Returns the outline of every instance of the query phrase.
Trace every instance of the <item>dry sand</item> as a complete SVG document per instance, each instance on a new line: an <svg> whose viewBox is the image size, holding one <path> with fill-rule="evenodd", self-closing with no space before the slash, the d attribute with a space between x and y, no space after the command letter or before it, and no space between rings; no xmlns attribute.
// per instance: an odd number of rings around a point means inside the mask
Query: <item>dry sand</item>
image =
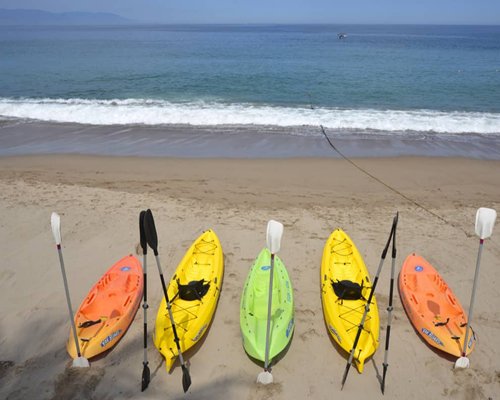
<svg viewBox="0 0 500 400"><path fill-rule="evenodd" d="M330 340L323 321L319 285L319 269L323 246L330 232L338 226L347 231L358 246L373 276L396 209L400 211L397 269L409 253L415 251L427 258L442 274L467 310L478 246L473 227L476 209L482 205L500 210L500 161L441 158L356 159L357 164L439 217L410 202L342 160L326 159L237 160L206 159L202 160L73 156L0 157L0 239L3 261L0 270L0 399L113 399L117 398L208 399L359 399L363 397L394 399L497 399L500 394L500 352L496 346L500 332L499 289L500 227L486 243L473 324L479 339L468 370L453 371L454 359L433 351L413 330L396 293L386 394L381 396L377 375L382 369L390 264L387 260L376 292L381 316L381 345L361 376L353 368L343 391L339 389L346 358ZM167 374L160 355L150 341L149 358L153 378L146 392L140 393L142 365L142 309L137 313L134 323L116 348L84 370L73 370L64 346L69 334L66 304L57 256L50 229L50 212L57 211L62 217L63 249L74 308L111 263L134 251L138 242L138 211L150 207L155 213L164 270L169 276L194 238L205 228L213 228L219 235L225 255L225 276L220 301L211 327L201 344L188 354L193 384L187 395L182 394L180 367ZM254 382L262 367L250 360L243 350L239 328L239 302L244 280L255 256L265 244L265 226L270 217L284 222L285 228L281 254L295 287L296 329L288 353L273 367L274 384L263 388ZM161 293L157 271L151 263L149 271L150 335Z"/></svg>

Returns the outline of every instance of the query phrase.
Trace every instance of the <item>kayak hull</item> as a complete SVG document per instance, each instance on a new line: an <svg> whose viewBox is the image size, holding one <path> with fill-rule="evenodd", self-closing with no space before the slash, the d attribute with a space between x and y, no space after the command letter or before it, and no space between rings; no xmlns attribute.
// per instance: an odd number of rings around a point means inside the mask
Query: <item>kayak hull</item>
<svg viewBox="0 0 500 400"><path fill-rule="evenodd" d="M461 357L465 338L467 318L465 313L457 298L447 284L433 266L421 256L413 253L406 258L399 276L399 289L402 302L406 312L413 326L421 336L430 346L457 357ZM470 354L474 348L476 340L474 333L470 327L469 336L466 354Z"/></svg>
<svg viewBox="0 0 500 400"><path fill-rule="evenodd" d="M89 359L109 350L117 344L130 326L140 304L143 288L143 273L140 262L136 257L130 255L123 258L113 265L92 288L79 307L74 318L81 352L82 356ZM72 359L77 357L76 348L72 331L71 330L66 348Z"/></svg>
<svg viewBox="0 0 500 400"><path fill-rule="evenodd" d="M198 342L205 334L214 316L220 294L224 271L223 254L220 242L214 231L208 229L196 239L185 254L168 284L168 294L171 305L180 347L183 354ZM163 297L158 309L155 327L154 343L159 352L164 356L167 371L171 370L178 356L178 351L174 340L174 336L165 298ZM202 281L205 286L207 292L202 294L196 293L192 299L182 298L180 289L182 285Z"/></svg>
<svg viewBox="0 0 500 400"><path fill-rule="evenodd" d="M266 333L267 328L270 272L270 263L271 255L268 249L264 248L259 254L251 268L245 283L240 305L240 325L244 348L248 355L259 361L265 361ZM276 358L289 344L294 330L294 311L293 288L287 270L279 257L275 256L274 266L273 287L270 330L269 362Z"/></svg>
<svg viewBox="0 0 500 400"><path fill-rule="evenodd" d="M351 352L360 323L364 312L371 288L371 283L368 271L360 254L350 237L341 229L336 229L329 237L324 248L321 267L321 294L324 318L329 333L333 339L347 354ZM355 364L360 374L363 370L365 360L374 354L379 344L379 315L375 296L373 296L369 311L354 356ZM341 299L336 293L332 283L345 280L354 282L362 286L361 293L363 298L352 300Z"/></svg>

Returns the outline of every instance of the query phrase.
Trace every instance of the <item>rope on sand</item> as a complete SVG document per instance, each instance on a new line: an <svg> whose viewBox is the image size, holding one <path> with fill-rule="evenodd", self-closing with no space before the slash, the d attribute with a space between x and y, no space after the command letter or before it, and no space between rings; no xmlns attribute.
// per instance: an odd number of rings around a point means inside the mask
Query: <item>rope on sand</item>
<svg viewBox="0 0 500 400"><path fill-rule="evenodd" d="M430 210L426 207L415 200L409 197L392 186L388 184L368 171L357 164L348 157L337 148L333 143L327 134L323 126L319 124L322 133L332 149L342 158L349 163L354 167L364 174L382 185L394 193L412 204L428 213L444 223L460 230L467 236L470 236L465 230L458 226L457 226L438 214ZM310 107L312 111L314 108L310 100ZM310 99L311 99L310 93L309 95Z"/></svg>

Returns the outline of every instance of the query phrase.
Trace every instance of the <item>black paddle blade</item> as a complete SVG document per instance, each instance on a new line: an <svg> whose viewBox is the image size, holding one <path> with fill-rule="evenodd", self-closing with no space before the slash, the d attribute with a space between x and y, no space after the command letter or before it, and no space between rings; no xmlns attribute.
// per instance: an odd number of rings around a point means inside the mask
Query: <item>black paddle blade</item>
<svg viewBox="0 0 500 400"><path fill-rule="evenodd" d="M388 365L387 364L383 364L383 375L381 385L381 389L383 395L385 391L385 381L387 369Z"/></svg>
<svg viewBox="0 0 500 400"><path fill-rule="evenodd" d="M395 214L397 215L393 218L393 222L391 228L390 234L388 239L381 256L382 259L385 260L388 249L392 239L395 232L396 227L398 219L398 214Z"/></svg>
<svg viewBox="0 0 500 400"><path fill-rule="evenodd" d="M395 259L396 257L397 252L396 247L396 234L398 222L399 214L399 212L397 212L395 217L394 218L394 228L392 246L392 258Z"/></svg>
<svg viewBox="0 0 500 400"><path fill-rule="evenodd" d="M344 385L347 378L348 373L351 365L349 362L347 362L343 377L341 385L341 390L343 390Z"/></svg>
<svg viewBox="0 0 500 400"><path fill-rule="evenodd" d="M157 251L158 243L157 232L155 226L153 215L149 208L146 212L144 219L144 228L146 239L148 244L152 249L155 255L158 256L158 249Z"/></svg>
<svg viewBox="0 0 500 400"><path fill-rule="evenodd" d="M182 365L183 374L182 381L184 393L186 393L189 388L191 384L191 379L188 368L184 365Z"/></svg>
<svg viewBox="0 0 500 400"><path fill-rule="evenodd" d="M146 211L142 210L140 213L139 219L140 239L140 244L142 248L144 256L145 255L147 254L147 243L145 231L144 226Z"/></svg>
<svg viewBox="0 0 500 400"><path fill-rule="evenodd" d="M144 391L148 386L150 382L150 370L147 364L145 362L142 374L142 378L141 391Z"/></svg>

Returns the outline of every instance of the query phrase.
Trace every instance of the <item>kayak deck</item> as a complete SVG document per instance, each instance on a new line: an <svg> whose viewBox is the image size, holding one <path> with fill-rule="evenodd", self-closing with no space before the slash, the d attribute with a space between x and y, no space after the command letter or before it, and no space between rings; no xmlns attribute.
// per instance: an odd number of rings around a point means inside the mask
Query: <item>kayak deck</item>
<svg viewBox="0 0 500 400"><path fill-rule="evenodd" d="M245 283L240 305L240 325L245 351L253 358L261 361L265 361L265 352L268 312L270 269L270 261L271 255L268 249L264 248L254 262ZM275 255L271 314L269 356L270 361L283 351L290 341L294 328L294 313L293 290L287 270L279 257Z"/></svg>
<svg viewBox="0 0 500 400"><path fill-rule="evenodd" d="M465 332L467 321L465 313L457 298L442 277L430 263L421 256L412 252L406 259L401 270L399 278L399 287L403 305L414 327L427 343L440 350L458 357L462 356L463 343L465 339ZM472 352L476 341L474 333L470 327L468 346L466 350L467 354Z"/></svg>
<svg viewBox="0 0 500 400"><path fill-rule="evenodd" d="M180 347L183 353L199 341L206 331L214 315L220 293L224 270L222 247L218 238L214 231L208 230L197 238L187 251L178 266L168 285L168 294L171 305ZM165 299L163 296L158 310L155 329L154 344L165 358L167 371L171 369L178 355L177 347L174 340L174 335Z"/></svg>
<svg viewBox="0 0 500 400"><path fill-rule="evenodd" d="M361 255L352 241L346 233L340 229L336 229L330 236L325 244L321 268L321 289L324 318L330 335L340 347L348 353L352 350L357 332L363 316L368 298L370 294L371 286L369 275ZM377 304L374 296L359 339L354 357L358 371L362 373L365 360L375 352L379 343L379 318ZM360 298L343 299L335 290L334 286L346 281L360 291Z"/></svg>
<svg viewBox="0 0 500 400"><path fill-rule="evenodd" d="M110 268L92 288L79 307L74 317L81 352L84 357L91 358L113 347L125 333L133 318L139 306L142 295L143 285L142 269L139 261L134 256L130 255L121 259ZM73 358L77 357L73 334L71 333L66 347L68 352Z"/></svg>

